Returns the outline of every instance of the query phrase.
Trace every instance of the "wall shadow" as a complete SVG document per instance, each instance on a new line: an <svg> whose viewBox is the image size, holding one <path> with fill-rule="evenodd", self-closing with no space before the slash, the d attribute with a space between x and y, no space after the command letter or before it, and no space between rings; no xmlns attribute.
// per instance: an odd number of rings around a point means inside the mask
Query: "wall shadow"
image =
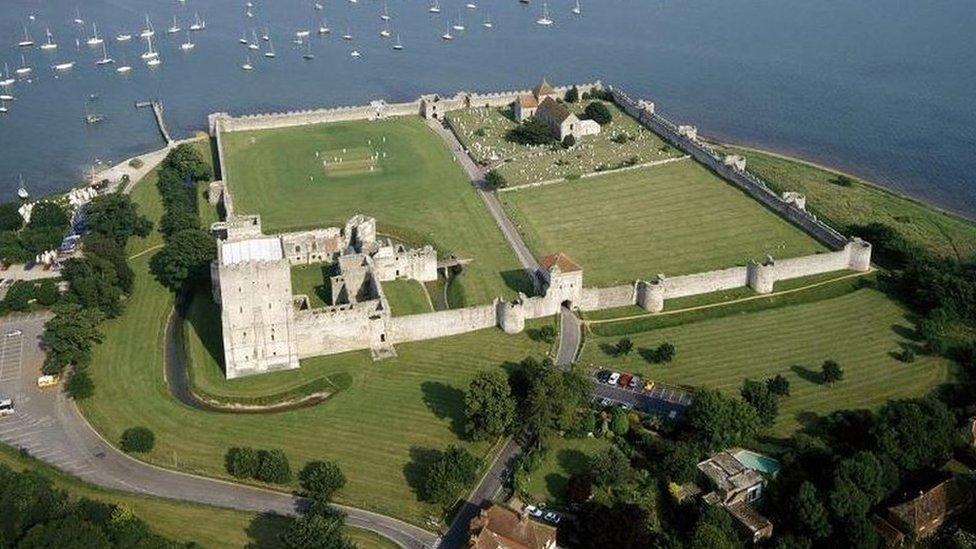
<svg viewBox="0 0 976 549"><path fill-rule="evenodd" d="M463 418L464 400L465 392L457 388L440 382L428 382L421 383L424 404L433 412L438 419L450 419L452 432L460 437L464 436Z"/></svg>
<svg viewBox="0 0 976 549"><path fill-rule="evenodd" d="M221 318L219 306L210 299L210 286L209 281L200 289L188 297L180 308L183 319L187 322L197 335L207 352L220 368L222 373L226 374L222 341L222 333ZM183 329L187 328L184 324Z"/></svg>
<svg viewBox="0 0 976 549"><path fill-rule="evenodd" d="M511 270L503 271L499 273L508 288L514 291L523 293L527 296L534 296L534 287L531 279L526 271L522 269Z"/></svg>

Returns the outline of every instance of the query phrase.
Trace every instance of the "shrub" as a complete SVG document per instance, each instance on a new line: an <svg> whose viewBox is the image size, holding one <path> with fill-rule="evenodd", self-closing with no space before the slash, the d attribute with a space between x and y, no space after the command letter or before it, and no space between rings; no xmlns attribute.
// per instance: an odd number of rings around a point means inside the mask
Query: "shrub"
<svg viewBox="0 0 976 549"><path fill-rule="evenodd" d="M83 400L91 397L94 391L94 385L90 377L85 369L76 367L72 372L65 386L65 390L69 397L75 400Z"/></svg>
<svg viewBox="0 0 976 549"><path fill-rule="evenodd" d="M279 484L288 483L291 479L291 472L288 460L283 451L275 449L275 450L266 451L262 450L258 451L258 467L255 475L255 479L265 482Z"/></svg>
<svg viewBox="0 0 976 549"><path fill-rule="evenodd" d="M486 130L483 128L477 128L473 133L475 136L480 137L484 137L486 134Z"/></svg>
<svg viewBox="0 0 976 549"><path fill-rule="evenodd" d="M131 167L135 169L140 169L144 164L144 162L139 158L134 158L127 164Z"/></svg>
<svg viewBox="0 0 976 549"><path fill-rule="evenodd" d="M345 485L346 479L338 464L332 461L313 461L306 464L299 474L299 480L302 487L308 497L322 501L329 501L333 494Z"/></svg>
<svg viewBox="0 0 976 549"><path fill-rule="evenodd" d="M625 144L630 140L630 136L626 132L622 132L615 135L610 139L617 144Z"/></svg>
<svg viewBox="0 0 976 549"><path fill-rule="evenodd" d="M496 170L492 170L485 174L485 182L488 187L493 190L496 190L507 187L508 183L504 176Z"/></svg>
<svg viewBox="0 0 976 549"><path fill-rule="evenodd" d="M790 383L783 375L779 374L776 376L766 380L766 384L769 391L778 396L790 396Z"/></svg>
<svg viewBox="0 0 976 549"><path fill-rule="evenodd" d="M836 185L844 187L851 187L854 183L853 179L845 175L840 174L831 179L830 182Z"/></svg>
<svg viewBox="0 0 976 549"><path fill-rule="evenodd" d="M633 347L633 343L630 339L625 337L620 339L617 343L615 347L618 355L628 355L632 351Z"/></svg>
<svg viewBox="0 0 976 549"><path fill-rule="evenodd" d="M122 435L120 443L122 450L128 453L145 453L151 451L154 446L155 439L154 434L151 430L145 427L137 427L126 428Z"/></svg>
<svg viewBox="0 0 976 549"><path fill-rule="evenodd" d="M899 352L895 355L897 359L901 361L906 363L910 363L914 362L916 357L915 353L912 349L908 348L904 348Z"/></svg>
<svg viewBox="0 0 976 549"><path fill-rule="evenodd" d="M421 491L421 495L424 500L447 506L454 502L462 490L476 480L477 469L480 463L478 459L465 450L454 446L449 446L446 451L441 454L430 465L427 469Z"/></svg>
<svg viewBox="0 0 976 549"><path fill-rule="evenodd" d="M33 282L19 280L12 284L3 300L3 306L6 311L27 311L30 306L30 301L34 299L35 289Z"/></svg>
<svg viewBox="0 0 976 549"><path fill-rule="evenodd" d="M229 449L225 456L225 467L228 473L237 478L254 478L257 472L259 463L257 454L252 448L244 447L234 447Z"/></svg>
<svg viewBox="0 0 976 549"><path fill-rule="evenodd" d="M23 225L23 219L19 212L20 205L15 202L8 202L6 203L0 204L0 231L18 231Z"/></svg>
<svg viewBox="0 0 976 549"><path fill-rule="evenodd" d="M562 141L562 146L567 149L573 147L576 143L576 139L574 135L570 134L567 134Z"/></svg>
<svg viewBox="0 0 976 549"><path fill-rule="evenodd" d="M576 103L580 97L579 90L577 86L572 86L565 94L564 98L565 102L570 103Z"/></svg>
<svg viewBox="0 0 976 549"><path fill-rule="evenodd" d="M549 126L541 120L533 117L508 132L506 137L510 141L524 145L546 145L554 143L555 139L550 131Z"/></svg>
<svg viewBox="0 0 976 549"><path fill-rule="evenodd" d="M822 364L821 373L823 383L830 384L842 380L844 374L843 370L837 362L833 360L827 360Z"/></svg>
<svg viewBox="0 0 976 549"><path fill-rule="evenodd" d="M610 110L603 102L597 101L593 101L585 107L584 116L585 118L593 120L602 126L611 122L612 118Z"/></svg>

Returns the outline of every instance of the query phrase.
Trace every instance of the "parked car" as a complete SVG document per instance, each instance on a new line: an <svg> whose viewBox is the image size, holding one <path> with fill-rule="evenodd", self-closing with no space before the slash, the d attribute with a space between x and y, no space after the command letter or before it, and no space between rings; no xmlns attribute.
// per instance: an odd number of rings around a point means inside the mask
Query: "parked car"
<svg viewBox="0 0 976 549"><path fill-rule="evenodd" d="M13 337L22 335L22 331L18 329L14 329L7 332L6 335L8 337Z"/></svg>
<svg viewBox="0 0 976 549"><path fill-rule="evenodd" d="M609 377L611 376L612 372L608 370L604 369L599 371L595 375L596 379L602 382L606 383Z"/></svg>
<svg viewBox="0 0 976 549"><path fill-rule="evenodd" d="M647 380L644 386L644 390L649 392L653 390L655 383L651 380Z"/></svg>
<svg viewBox="0 0 976 549"><path fill-rule="evenodd" d="M641 386L642 384L642 379L638 376L634 375L629 384L630 389L635 389Z"/></svg>
<svg viewBox="0 0 976 549"><path fill-rule="evenodd" d="M616 372L612 372L608 379L606 381L607 384L611 385L615 385L618 381L620 377L620 374Z"/></svg>
<svg viewBox="0 0 976 549"><path fill-rule="evenodd" d="M14 407L12 399L6 399L0 398L0 417L8 415L12 415L14 412Z"/></svg>
<svg viewBox="0 0 976 549"><path fill-rule="evenodd" d="M543 516L543 511L537 507L533 505L529 505L524 508L526 513L533 517L538 518Z"/></svg>
<svg viewBox="0 0 976 549"><path fill-rule="evenodd" d="M60 381L58 376L52 375L42 375L37 378L37 387L41 389L56 386Z"/></svg>
<svg viewBox="0 0 976 549"><path fill-rule="evenodd" d="M622 387L628 387L632 379L632 375L625 373L620 375L618 382L618 385Z"/></svg>
<svg viewBox="0 0 976 549"><path fill-rule="evenodd" d="M604 407L607 407L611 405L613 401L607 398L602 398L599 400L599 404Z"/></svg>
<svg viewBox="0 0 976 549"><path fill-rule="evenodd" d="M629 403L625 402L621 404L621 408L626 411L633 409L633 406Z"/></svg>
<svg viewBox="0 0 976 549"><path fill-rule="evenodd" d="M554 525L558 524L561 520L561 516L554 512L549 512L545 513L544 519Z"/></svg>

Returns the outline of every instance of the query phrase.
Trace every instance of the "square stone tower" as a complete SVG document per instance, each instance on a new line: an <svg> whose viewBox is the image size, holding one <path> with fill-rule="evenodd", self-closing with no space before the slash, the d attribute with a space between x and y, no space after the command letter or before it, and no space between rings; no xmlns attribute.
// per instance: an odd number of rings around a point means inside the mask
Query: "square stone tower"
<svg viewBox="0 0 976 549"><path fill-rule="evenodd" d="M218 256L213 268L215 296L220 298L221 308L225 368L228 379L275 370L299 368L297 348L293 335L294 312L289 262L283 252L281 241L278 237L258 237L218 242Z"/></svg>

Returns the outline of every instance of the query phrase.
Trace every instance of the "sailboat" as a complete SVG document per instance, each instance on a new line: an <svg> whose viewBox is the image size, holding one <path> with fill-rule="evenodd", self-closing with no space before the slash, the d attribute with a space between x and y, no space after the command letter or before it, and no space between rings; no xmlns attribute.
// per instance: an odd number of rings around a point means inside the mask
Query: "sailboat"
<svg viewBox="0 0 976 549"><path fill-rule="evenodd" d="M388 22L386 22L383 29L379 33L381 37L386 38L390 37L391 35L390 27Z"/></svg>
<svg viewBox="0 0 976 549"><path fill-rule="evenodd" d="M89 108L89 106L94 99L95 98L90 97L86 102L85 107L85 120L87 124L95 124L100 122L105 118L99 114L94 110Z"/></svg>
<svg viewBox="0 0 976 549"><path fill-rule="evenodd" d="M120 33L116 35L116 41L119 42L127 42L131 40L132 39L132 35L123 31L123 32Z"/></svg>
<svg viewBox="0 0 976 549"><path fill-rule="evenodd" d="M549 16L548 7L546 1L543 4L543 16L537 19L536 23L542 26L551 26L553 23Z"/></svg>
<svg viewBox="0 0 976 549"><path fill-rule="evenodd" d="M98 34L97 29L97 25L93 22L93 35L86 40L87 45L94 47L102 44L103 40Z"/></svg>
<svg viewBox="0 0 976 549"><path fill-rule="evenodd" d="M106 44L104 42L102 45L103 53L103 57L99 60L96 61L96 64L100 66L114 63L114 59L108 57L107 54Z"/></svg>
<svg viewBox="0 0 976 549"><path fill-rule="evenodd" d="M53 65L52 69L56 71L66 71L72 69L76 63L73 61L64 62Z"/></svg>
<svg viewBox="0 0 976 549"><path fill-rule="evenodd" d="M140 32L140 37L147 38L153 36L155 32L148 15L147 14L145 19L146 23L146 27Z"/></svg>
<svg viewBox="0 0 976 549"><path fill-rule="evenodd" d="M461 31L465 30L465 27L462 20L461 15L461 11L459 8L458 13L458 18L456 22L454 23L452 27L454 30Z"/></svg>
<svg viewBox="0 0 976 549"><path fill-rule="evenodd" d="M261 36L261 40L266 41L270 41L270 33L268 27L265 27L265 28Z"/></svg>
<svg viewBox="0 0 976 549"><path fill-rule="evenodd" d="M16 81L16 79L10 77L9 68L8 64L5 61L4 66L4 76L3 80L0 80L0 87L6 88L12 86Z"/></svg>
<svg viewBox="0 0 976 549"><path fill-rule="evenodd" d="M341 35L344 40L351 41L353 38L348 23L347 25L345 34Z"/></svg>
<svg viewBox="0 0 976 549"><path fill-rule="evenodd" d="M323 4L319 3L320 2L316 2L313 4L313 8L318 11L322 11L324 8Z"/></svg>
<svg viewBox="0 0 976 549"><path fill-rule="evenodd" d="M203 31L206 27L206 23L203 19L202 21L197 11L195 14L194 23L190 25L189 30L192 31Z"/></svg>
<svg viewBox="0 0 976 549"><path fill-rule="evenodd" d="M389 21L390 17L388 9L388 6L385 2L383 10L379 16L381 20L385 21Z"/></svg>
<svg viewBox="0 0 976 549"><path fill-rule="evenodd" d="M76 8L76 16L73 21L76 25L83 25L85 21L81 18L80 13L80 9Z"/></svg>
<svg viewBox="0 0 976 549"><path fill-rule="evenodd" d="M4 100L0 98L0 114L4 114L8 113L8 109Z"/></svg>
<svg viewBox="0 0 976 549"><path fill-rule="evenodd" d="M17 192L19 198L25 200L29 198L29 194L24 183L22 173L19 177L20 185Z"/></svg>
<svg viewBox="0 0 976 549"><path fill-rule="evenodd" d="M441 35L441 38L446 41L448 41L453 40L454 36L453 36L450 31L450 27L445 33Z"/></svg>
<svg viewBox="0 0 976 549"><path fill-rule="evenodd" d="M147 66L151 68L157 67L161 64L161 60L158 56L150 59L146 62Z"/></svg>
<svg viewBox="0 0 976 549"><path fill-rule="evenodd" d="M299 38L304 38L309 36L310 35L310 31L305 29L300 29L295 32L295 36Z"/></svg>
<svg viewBox="0 0 976 549"><path fill-rule="evenodd" d="M361 56L360 52L358 50L354 50L350 53L351 57L357 58Z"/></svg>
<svg viewBox="0 0 976 549"><path fill-rule="evenodd" d="M273 47L273 43L269 40L268 45L269 43L269 50L264 53L265 58L275 58L276 54Z"/></svg>
<svg viewBox="0 0 976 549"><path fill-rule="evenodd" d="M576 0L575 5L572 9L571 12L576 15L580 15L581 13L581 8L579 0Z"/></svg>
<svg viewBox="0 0 976 549"><path fill-rule="evenodd" d="M41 50L52 50L57 49L58 45L53 41L53 37L51 33L49 27L46 30L46 36L47 38L46 43L42 44L40 47Z"/></svg>
<svg viewBox="0 0 976 549"><path fill-rule="evenodd" d="M432 5L428 8L429 13L439 14L441 11L438 1L439 0L433 0L433 1Z"/></svg>
<svg viewBox="0 0 976 549"><path fill-rule="evenodd" d="M181 50L186 51L192 50L196 46L190 39L190 31L187 31L186 36L186 40L180 47Z"/></svg>
<svg viewBox="0 0 976 549"><path fill-rule="evenodd" d="M175 14L173 17L173 23L167 30L167 34L174 34L179 32L182 30L177 20L177 16Z"/></svg>
<svg viewBox="0 0 976 549"><path fill-rule="evenodd" d="M258 50L260 47L255 29L252 29L252 36L253 40L248 44L248 48L252 50Z"/></svg>
<svg viewBox="0 0 976 549"><path fill-rule="evenodd" d="M318 29L318 33L321 35L330 34L331 30L326 19L323 19Z"/></svg>
<svg viewBox="0 0 976 549"><path fill-rule="evenodd" d="M23 27L24 31L24 39L17 43L19 47L30 47L34 45L34 43L30 36L26 25Z"/></svg>
<svg viewBox="0 0 976 549"><path fill-rule="evenodd" d="M306 50L304 54L303 53L303 58L306 60L311 60L315 58L314 54L311 51L311 45L310 43L306 43Z"/></svg>
<svg viewBox="0 0 976 549"><path fill-rule="evenodd" d="M123 53L123 60L121 65L116 68L116 72L120 74L126 74L132 71L132 67L127 64L125 59L125 55Z"/></svg>
<svg viewBox="0 0 976 549"><path fill-rule="evenodd" d="M146 37L148 46L148 50L141 54L141 59L149 61L158 58L158 53L153 50L152 39L151 35Z"/></svg>
<svg viewBox="0 0 976 549"><path fill-rule="evenodd" d="M397 35L395 44L393 45L393 49L399 51L399 50L403 50L404 48L401 42L399 32Z"/></svg>
<svg viewBox="0 0 976 549"><path fill-rule="evenodd" d="M246 30L242 31L242 35L241 36L238 40L239 43L243 45L247 45L248 41L246 35Z"/></svg>
<svg viewBox="0 0 976 549"><path fill-rule="evenodd" d="M246 58L245 63L241 65L241 69L246 71L250 71L253 70L253 66L250 59L249 54Z"/></svg>
<svg viewBox="0 0 976 549"><path fill-rule="evenodd" d="M485 21L481 24L484 28L489 29L493 28L493 23L490 18L490 17L491 16L486 13Z"/></svg>
<svg viewBox="0 0 976 549"><path fill-rule="evenodd" d="M470 3L467 3L465 7L470 10L474 10L477 9L477 4L469 2Z"/></svg>
<svg viewBox="0 0 976 549"><path fill-rule="evenodd" d="M22 53L22 64L19 68L15 69L15 74L19 76L28 74L32 72L32 67L28 66L26 62L25 58Z"/></svg>
<svg viewBox="0 0 976 549"><path fill-rule="evenodd" d="M13 95L5 93L0 93L0 100L5 101L12 101L16 98Z"/></svg>

